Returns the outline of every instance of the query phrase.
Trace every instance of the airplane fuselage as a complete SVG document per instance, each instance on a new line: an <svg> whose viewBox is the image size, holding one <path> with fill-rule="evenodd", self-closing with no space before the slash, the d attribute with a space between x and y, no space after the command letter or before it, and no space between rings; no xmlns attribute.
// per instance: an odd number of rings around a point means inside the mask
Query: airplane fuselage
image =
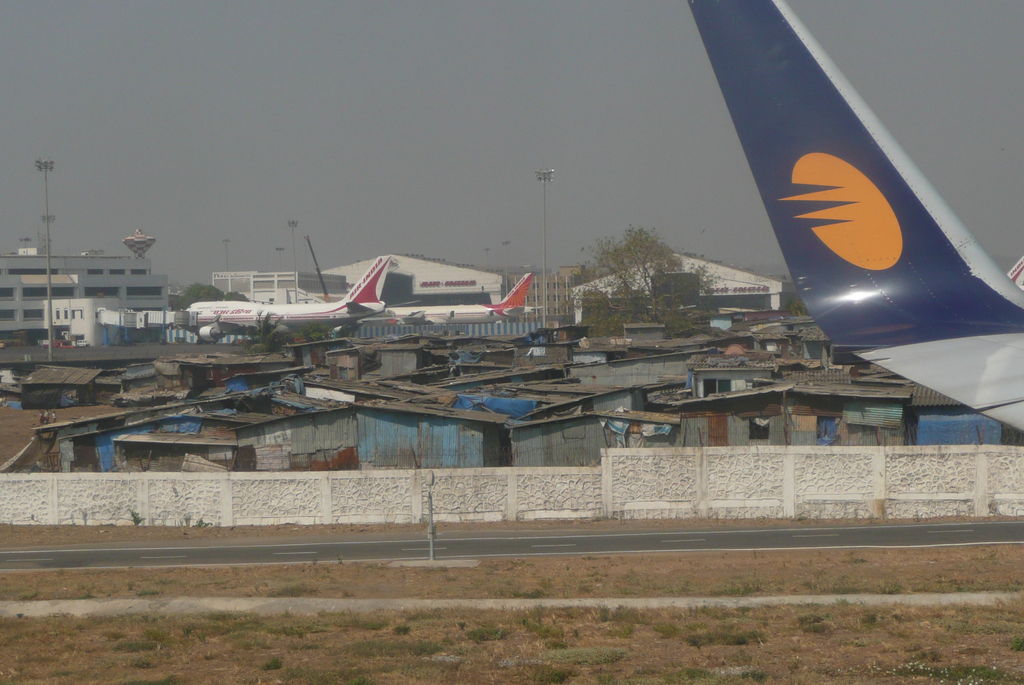
<svg viewBox="0 0 1024 685"><path fill-rule="evenodd" d="M242 302L212 301L194 303L188 310L194 317L194 324L200 326L217 323L233 324L244 327L253 327L269 316L272 322L290 327L316 323L335 325L377 313L383 310L382 304L377 307L367 305L368 310L357 314L348 311L345 303L323 303L272 305Z"/></svg>

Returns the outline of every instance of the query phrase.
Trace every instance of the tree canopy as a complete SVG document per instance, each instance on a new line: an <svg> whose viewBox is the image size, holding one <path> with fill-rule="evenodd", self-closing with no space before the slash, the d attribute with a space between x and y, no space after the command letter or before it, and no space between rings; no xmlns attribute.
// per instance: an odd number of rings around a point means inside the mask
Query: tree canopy
<svg viewBox="0 0 1024 685"><path fill-rule="evenodd" d="M196 302L207 301L247 301L246 297L240 293L232 292L226 294L214 286L201 283L192 283L179 293L171 304L174 309L182 310L187 308Z"/></svg>
<svg viewBox="0 0 1024 685"><path fill-rule="evenodd" d="M705 268L684 272L682 260L654 228L630 226L620 237L598 239L588 250L590 259L585 268L585 278L594 280L594 284L582 297L584 322L592 327L592 332L598 335L621 334L623 322L654 322L667 324L671 333L678 333L693 326L681 308L696 303L697 296L711 287L712 279Z"/></svg>

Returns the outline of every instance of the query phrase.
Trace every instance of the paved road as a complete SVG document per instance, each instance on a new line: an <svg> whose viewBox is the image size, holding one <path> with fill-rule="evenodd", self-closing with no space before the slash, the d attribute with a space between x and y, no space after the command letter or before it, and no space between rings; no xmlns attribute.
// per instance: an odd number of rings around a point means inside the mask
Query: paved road
<svg viewBox="0 0 1024 685"><path fill-rule="evenodd" d="M962 523L700 530L573 533L555 531L525 535L514 532L476 534L472 532L446 533L434 543L437 559L640 553L679 553L696 551L865 548L876 547L930 547L989 544L1024 544L1024 521L996 522L975 521ZM182 566L421 559L428 555L426 538L361 535L265 544L247 542L182 545L178 542L116 545L106 545L0 550L0 571L38 569Z"/></svg>

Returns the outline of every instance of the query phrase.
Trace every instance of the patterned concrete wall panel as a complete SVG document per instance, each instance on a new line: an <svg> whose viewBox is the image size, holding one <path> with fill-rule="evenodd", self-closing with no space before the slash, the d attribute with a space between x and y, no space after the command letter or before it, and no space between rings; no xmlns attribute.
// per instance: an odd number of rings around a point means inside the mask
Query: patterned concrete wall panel
<svg viewBox="0 0 1024 685"><path fill-rule="evenodd" d="M797 495L812 493L851 494L869 496L874 492L871 474L872 458L871 447L854 452L848 452L838 449L823 453L819 450L812 452L797 452L794 456L794 488Z"/></svg>
<svg viewBox="0 0 1024 685"><path fill-rule="evenodd" d="M434 517L436 521L488 521L505 519L508 493L508 475L486 475L475 473L463 475L448 475L440 471L434 471L436 478L433 490ZM427 489L425 484L422 488L422 512L427 513ZM484 470L470 469L459 470L477 472Z"/></svg>
<svg viewBox="0 0 1024 685"><path fill-rule="evenodd" d="M937 447L937 451L925 454L916 454L905 449L891 450L886 456L886 477L887 491L889 495L920 493L974 493L976 477L976 450L969 447L952 446L948 447Z"/></svg>
<svg viewBox="0 0 1024 685"><path fill-rule="evenodd" d="M569 474L556 472L549 475L534 473L518 475L516 483L517 501L516 508L520 519L560 517L567 518L595 516L600 514L602 507L601 476L599 472L588 474Z"/></svg>
<svg viewBox="0 0 1024 685"><path fill-rule="evenodd" d="M0 478L0 524L42 524L49 523L49 480L41 477L18 477L4 474Z"/></svg>
<svg viewBox="0 0 1024 685"><path fill-rule="evenodd" d="M844 519L873 518L871 509L867 502L859 501L841 501L814 500L798 502L795 511L797 518L816 519Z"/></svg>
<svg viewBox="0 0 1024 685"><path fill-rule="evenodd" d="M221 525L221 505L226 479L183 480L179 479L154 479L149 481L149 510L146 522L151 525L180 526L194 525L199 522Z"/></svg>
<svg viewBox="0 0 1024 685"><path fill-rule="evenodd" d="M694 518L698 517L698 512L693 504L685 503L672 503L671 505L657 506L653 503L641 503L613 511L612 514L616 519L629 520L666 519L675 519Z"/></svg>
<svg viewBox="0 0 1024 685"><path fill-rule="evenodd" d="M1024 494L1024 458L1018 453L989 453L988 458L988 493L1019 493Z"/></svg>
<svg viewBox="0 0 1024 685"><path fill-rule="evenodd" d="M762 499L783 497L783 452L776 450L760 449L732 450L718 448L707 450L708 494L711 499Z"/></svg>
<svg viewBox="0 0 1024 685"><path fill-rule="evenodd" d="M132 523L132 511L136 512L140 509L137 496L139 481L128 476L113 478L108 477L58 480L57 489L58 524L95 525L123 525Z"/></svg>
<svg viewBox="0 0 1024 685"><path fill-rule="evenodd" d="M888 499L886 503L886 517L892 519L905 519L962 516L974 516L974 503L972 499L940 500L904 500ZM922 540L922 542L935 542Z"/></svg>
<svg viewBox="0 0 1024 685"><path fill-rule="evenodd" d="M649 456L618 456L608 457L612 473L612 508L617 511L627 508L631 503L648 502L673 502L690 506L697 497L696 468L692 450L682 451L657 450L672 453Z"/></svg>
<svg viewBox="0 0 1024 685"><path fill-rule="evenodd" d="M332 476L330 484L331 489L332 519L334 523L413 523L411 478L404 475L400 477L361 474L357 477Z"/></svg>
<svg viewBox="0 0 1024 685"><path fill-rule="evenodd" d="M989 514L997 516L1010 516L1019 517L1024 516L1024 497L1017 498L997 499L990 501L989 506Z"/></svg>
<svg viewBox="0 0 1024 685"><path fill-rule="evenodd" d="M772 505L760 507L730 506L715 506L713 503L709 508L707 518L730 519L784 518L784 511L782 505Z"/></svg>
<svg viewBox="0 0 1024 685"><path fill-rule="evenodd" d="M278 478L264 477L257 479L232 479L232 503L236 525L257 525L277 523L322 523L322 499L319 478Z"/></svg>

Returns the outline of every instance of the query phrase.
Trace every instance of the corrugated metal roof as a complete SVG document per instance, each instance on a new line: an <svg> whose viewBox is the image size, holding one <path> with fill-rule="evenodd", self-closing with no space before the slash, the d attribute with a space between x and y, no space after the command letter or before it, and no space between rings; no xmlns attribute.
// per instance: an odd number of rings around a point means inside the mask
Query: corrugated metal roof
<svg viewBox="0 0 1024 685"><path fill-rule="evenodd" d="M492 414L481 411L462 410L443 407L381 402L377 403L354 405L359 410L368 409L425 415L438 416L462 420L491 423L505 423L507 417L502 414Z"/></svg>
<svg viewBox="0 0 1024 685"><path fill-rule="evenodd" d="M97 369L66 367L42 367L33 372L30 377L22 381L22 385L44 384L63 385L84 385L93 381L103 370Z"/></svg>
<svg viewBox="0 0 1024 685"><path fill-rule="evenodd" d="M629 411L621 412L613 411L592 411L581 413L554 417L533 421L509 422L513 429L571 420L589 416L632 421L640 421L646 423L657 423L679 425L682 421L680 414L668 413Z"/></svg>
<svg viewBox="0 0 1024 685"><path fill-rule="evenodd" d="M233 436L209 434L154 433L117 436L112 440L116 443L155 444L236 445L236 440Z"/></svg>
<svg viewBox="0 0 1024 685"><path fill-rule="evenodd" d="M911 406L918 407L947 407L964 406L963 403L953 399L927 387L915 384L913 391L911 402Z"/></svg>

